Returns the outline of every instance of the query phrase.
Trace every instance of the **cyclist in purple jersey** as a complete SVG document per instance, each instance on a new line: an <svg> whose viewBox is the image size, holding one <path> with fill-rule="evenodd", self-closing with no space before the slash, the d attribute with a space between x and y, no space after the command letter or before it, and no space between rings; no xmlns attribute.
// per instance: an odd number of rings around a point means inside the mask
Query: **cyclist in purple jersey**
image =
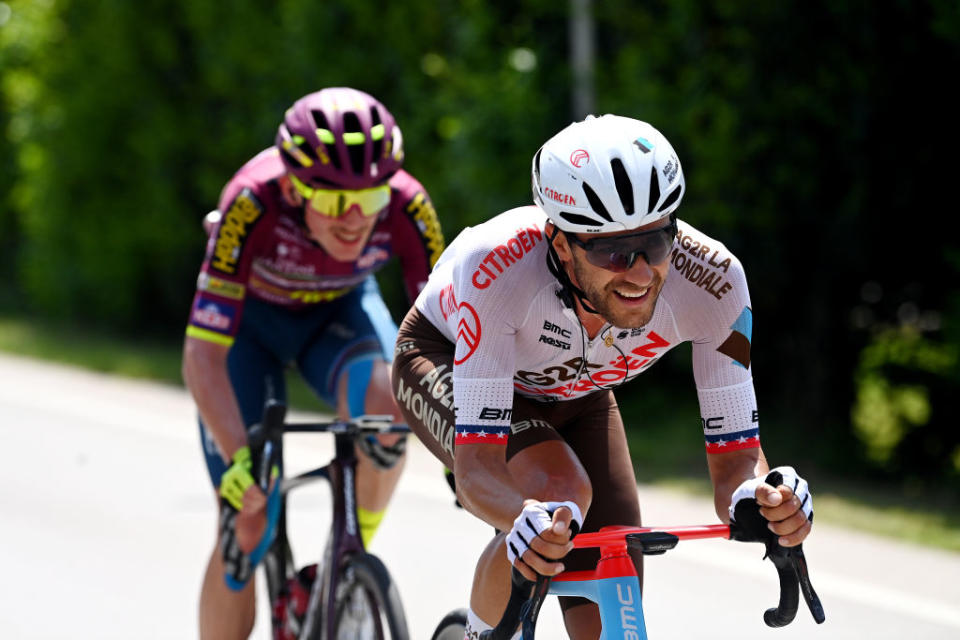
<svg viewBox="0 0 960 640"><path fill-rule="evenodd" d="M418 181L401 169L404 154L401 132L389 110L368 94L349 88L328 88L300 98L286 113L273 145L246 163L223 189L217 210L206 218L209 237L186 332L182 375L199 408L201 436L209 473L219 496L237 508L236 537L242 551L249 552L271 531L266 515L266 497L253 482L246 430L259 421L267 390L280 400L285 394L283 371L294 363L313 390L344 418L365 414L399 414L391 396L388 369L397 330L381 298L372 274L394 257L399 258L409 300L416 298L445 244L430 197ZM404 440L394 434L363 441L357 469L358 525L367 544L380 522L403 466ZM236 593L226 586L219 538L207 566L200 600L200 635L204 638L239 638L248 636L254 620L254 592L252 580Z"/></svg>

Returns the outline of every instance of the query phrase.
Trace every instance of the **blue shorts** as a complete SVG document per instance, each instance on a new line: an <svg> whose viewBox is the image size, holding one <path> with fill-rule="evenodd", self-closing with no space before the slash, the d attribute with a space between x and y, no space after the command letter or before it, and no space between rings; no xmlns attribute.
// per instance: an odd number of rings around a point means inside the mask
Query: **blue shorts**
<svg viewBox="0 0 960 640"><path fill-rule="evenodd" d="M286 400L285 369L294 364L314 392L330 406L336 407L338 383L345 372L350 371L348 402L351 415L360 415L374 360L391 361L397 329L381 296L375 280L372 276L350 293L332 302L299 309L290 309L251 298L246 299L240 328L228 355L228 371L244 423L248 428L260 421L269 386L271 397L282 401ZM207 466L214 487L218 487L222 475L227 467L213 439L201 421L200 434Z"/></svg>

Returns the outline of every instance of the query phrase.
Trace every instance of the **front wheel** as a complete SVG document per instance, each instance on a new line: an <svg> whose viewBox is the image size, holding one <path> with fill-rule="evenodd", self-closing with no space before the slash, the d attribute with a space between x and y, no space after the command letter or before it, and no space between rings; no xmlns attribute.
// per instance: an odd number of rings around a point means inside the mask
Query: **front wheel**
<svg viewBox="0 0 960 640"><path fill-rule="evenodd" d="M454 610L449 613L442 619L431 637L431 640L463 640L466 632L467 614L467 610L462 608Z"/></svg>
<svg viewBox="0 0 960 640"><path fill-rule="evenodd" d="M336 595L334 616L335 624L334 639L339 640L409 640L407 625L398 591L382 561L374 555L364 553L349 557L342 569Z"/></svg>

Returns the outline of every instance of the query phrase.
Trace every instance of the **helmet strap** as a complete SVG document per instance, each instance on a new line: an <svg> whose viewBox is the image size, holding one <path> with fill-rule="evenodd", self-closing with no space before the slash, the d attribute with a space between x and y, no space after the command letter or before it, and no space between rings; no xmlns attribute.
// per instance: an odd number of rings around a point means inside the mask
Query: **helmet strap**
<svg viewBox="0 0 960 640"><path fill-rule="evenodd" d="M553 232L549 238L548 250L546 259L548 268L552 275L557 279L561 286L560 290L556 294L567 308L575 309L574 296L578 299L584 310L589 313L600 315L590 304L584 291L572 283L570 278L554 247L554 241L560 232L559 226L554 225Z"/></svg>

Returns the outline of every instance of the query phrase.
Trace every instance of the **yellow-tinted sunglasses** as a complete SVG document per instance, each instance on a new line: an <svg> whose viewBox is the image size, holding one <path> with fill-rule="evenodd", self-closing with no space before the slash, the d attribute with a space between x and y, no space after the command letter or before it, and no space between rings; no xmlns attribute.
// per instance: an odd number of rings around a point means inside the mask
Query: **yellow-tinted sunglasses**
<svg viewBox="0 0 960 640"><path fill-rule="evenodd" d="M369 217L376 215L390 203L391 191L389 184L361 190L346 190L324 189L309 187L290 173L290 180L298 193L310 204L311 208L325 216L336 218L350 210L355 205L359 205L362 216Z"/></svg>

